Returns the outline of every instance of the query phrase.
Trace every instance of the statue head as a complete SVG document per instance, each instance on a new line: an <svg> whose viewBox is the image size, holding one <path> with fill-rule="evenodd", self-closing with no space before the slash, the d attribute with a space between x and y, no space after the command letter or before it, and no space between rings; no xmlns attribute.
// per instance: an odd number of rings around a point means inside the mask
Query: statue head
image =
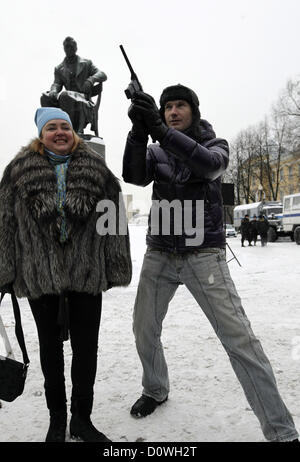
<svg viewBox="0 0 300 462"><path fill-rule="evenodd" d="M77 48L77 44L75 40L71 37L66 37L63 43L65 53L68 58L76 55Z"/></svg>

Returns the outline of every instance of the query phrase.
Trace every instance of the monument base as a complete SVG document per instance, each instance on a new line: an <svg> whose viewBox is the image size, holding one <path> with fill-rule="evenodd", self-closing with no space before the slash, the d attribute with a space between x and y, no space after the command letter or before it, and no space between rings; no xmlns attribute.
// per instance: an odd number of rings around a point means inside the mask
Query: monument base
<svg viewBox="0 0 300 462"><path fill-rule="evenodd" d="M105 161L105 142L104 144L103 138L99 137L94 136L96 135L83 134L79 136L89 145L89 147L99 154Z"/></svg>

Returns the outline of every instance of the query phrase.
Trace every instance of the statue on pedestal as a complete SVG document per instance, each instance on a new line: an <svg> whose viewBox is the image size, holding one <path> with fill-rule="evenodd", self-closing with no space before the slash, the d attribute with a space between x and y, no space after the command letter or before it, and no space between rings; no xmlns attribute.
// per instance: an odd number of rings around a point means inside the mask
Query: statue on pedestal
<svg viewBox="0 0 300 462"><path fill-rule="evenodd" d="M58 107L68 113L71 119L74 129L79 135L83 135L85 127L90 123L91 129L98 138L98 113L101 99L102 83L107 80L106 74L94 65L91 60L82 58L77 55L77 42L71 37L67 37L63 43L64 49L66 56L62 63L55 67L54 76L54 81L49 91L41 95L41 107ZM92 96L97 96L96 102L92 101Z"/></svg>

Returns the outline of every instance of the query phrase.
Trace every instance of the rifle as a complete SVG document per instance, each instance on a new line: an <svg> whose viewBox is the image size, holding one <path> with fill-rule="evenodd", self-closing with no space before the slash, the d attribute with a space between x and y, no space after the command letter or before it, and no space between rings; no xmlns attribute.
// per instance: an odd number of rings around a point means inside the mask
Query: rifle
<svg viewBox="0 0 300 462"><path fill-rule="evenodd" d="M135 96L137 92L142 91L143 91L142 86L139 81L137 76L133 69L125 51L122 45L120 45L120 48L126 62L129 68L131 75L131 80L126 90L125 89L125 94L127 98L132 100ZM152 140L155 144L155 140L152 136Z"/></svg>
<svg viewBox="0 0 300 462"><path fill-rule="evenodd" d="M125 92L127 98L132 100L138 91L143 91L142 86L139 81L137 76L133 69L125 51L122 45L120 45L120 48L131 74L131 81L128 86Z"/></svg>

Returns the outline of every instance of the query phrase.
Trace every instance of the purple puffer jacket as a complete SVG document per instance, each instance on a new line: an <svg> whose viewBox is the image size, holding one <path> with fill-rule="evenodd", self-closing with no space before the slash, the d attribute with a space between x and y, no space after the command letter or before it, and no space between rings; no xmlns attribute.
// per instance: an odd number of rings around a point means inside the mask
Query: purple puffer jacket
<svg viewBox="0 0 300 462"><path fill-rule="evenodd" d="M229 160L229 149L227 141L219 138L215 138L199 143L177 130L170 128L160 144L150 144L147 149L146 143L134 139L129 132L125 149L123 161L123 178L125 182L141 186L146 186L153 181L153 189L152 200L154 200L149 217L149 224L146 242L150 247L172 252L184 252L194 250L198 248L225 247L225 236L223 230L223 206L221 190L221 176L227 168ZM195 245L196 239L192 245L186 243L188 238L190 243L194 235L186 234L184 225L180 235L174 227L174 214L170 213L170 232L164 233L160 219L158 229L154 230L151 215L153 216L155 202L165 200L169 203L176 199L183 205L188 203L192 211L194 229L196 224L196 201L204 200L204 238L202 243ZM184 215L182 211L183 224Z"/></svg>

